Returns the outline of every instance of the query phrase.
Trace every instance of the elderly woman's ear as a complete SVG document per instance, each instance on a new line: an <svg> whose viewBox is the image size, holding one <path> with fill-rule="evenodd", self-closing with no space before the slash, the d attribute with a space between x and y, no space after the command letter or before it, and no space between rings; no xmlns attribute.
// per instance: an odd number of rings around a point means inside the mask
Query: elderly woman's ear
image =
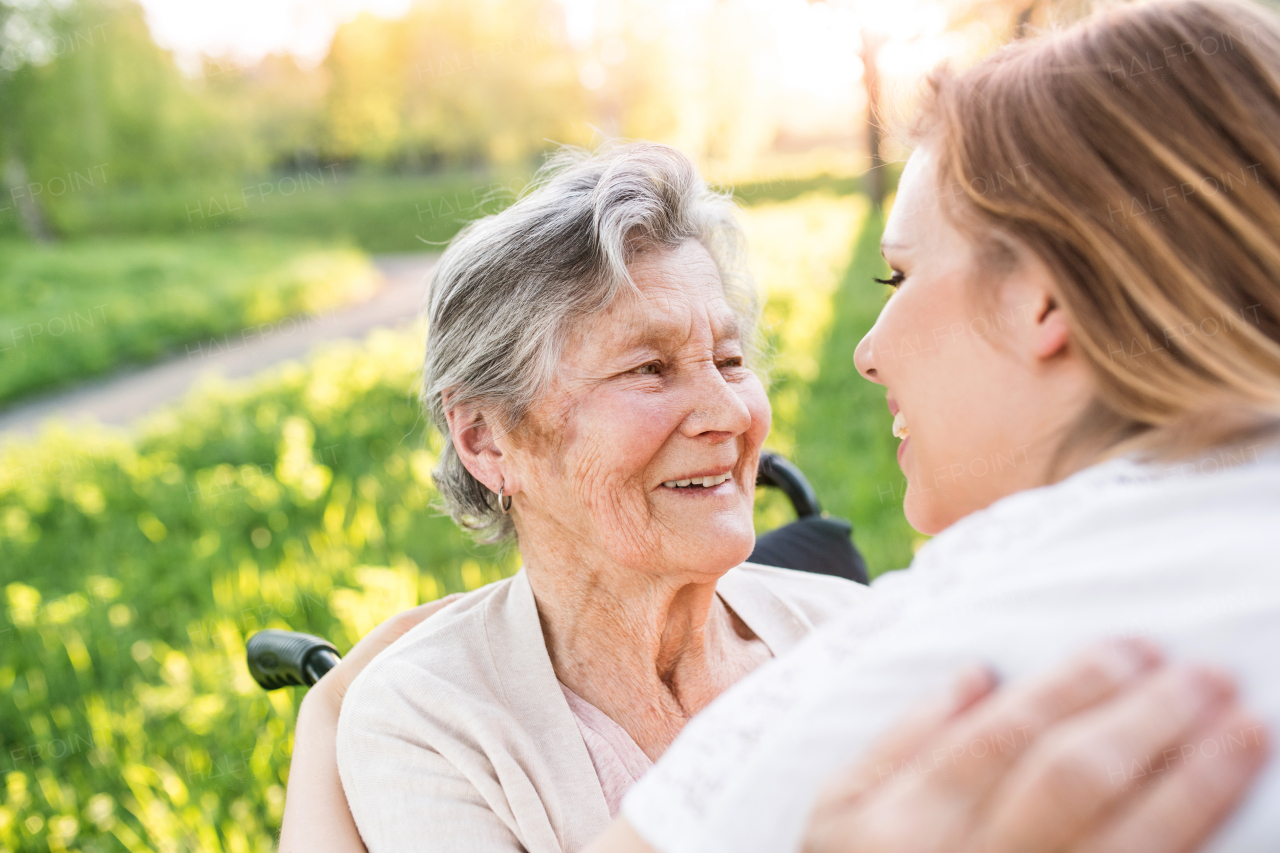
<svg viewBox="0 0 1280 853"><path fill-rule="evenodd" d="M506 436L494 417L483 407L468 403L450 405L446 394L445 411L451 439L458 456L470 474L496 494L501 488L503 496L511 496L520 490L519 478L506 451L507 447Z"/></svg>

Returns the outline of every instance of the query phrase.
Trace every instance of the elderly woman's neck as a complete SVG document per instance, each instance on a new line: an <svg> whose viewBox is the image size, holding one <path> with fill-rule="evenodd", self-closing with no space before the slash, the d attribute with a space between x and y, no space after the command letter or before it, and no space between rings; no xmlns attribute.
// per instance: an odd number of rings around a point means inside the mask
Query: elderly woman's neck
<svg viewBox="0 0 1280 853"><path fill-rule="evenodd" d="M563 683L621 724L647 753L656 758L687 719L770 655L768 649L716 596L715 576L698 575L657 576L599 563L568 565L561 559L547 565L526 553L526 568L536 598L543 631L556 674Z"/></svg>
<svg viewBox="0 0 1280 853"><path fill-rule="evenodd" d="M547 572L534 565L527 566L552 657L572 668L578 657L597 659L603 646L616 648L620 654L642 655L661 671L677 664L685 654L697 654L723 625L723 619L710 619L716 606L715 578L659 577L595 566L568 570L563 566Z"/></svg>

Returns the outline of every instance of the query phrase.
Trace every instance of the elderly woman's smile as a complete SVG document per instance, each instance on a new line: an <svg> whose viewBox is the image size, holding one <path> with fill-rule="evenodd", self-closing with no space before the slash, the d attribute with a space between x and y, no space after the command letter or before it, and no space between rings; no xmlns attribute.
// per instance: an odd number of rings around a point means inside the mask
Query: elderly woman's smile
<svg viewBox="0 0 1280 853"><path fill-rule="evenodd" d="M739 320L726 299L718 268L702 244L691 239L676 247L650 246L636 253L627 268L635 287L626 289L600 316L580 325L566 343L552 387L516 432L504 473L513 491L519 527L558 533L555 539L625 566L650 565L658 553L665 563L734 565L747 557L753 545L752 504L759 452L770 425L769 405L760 379L745 365Z"/></svg>

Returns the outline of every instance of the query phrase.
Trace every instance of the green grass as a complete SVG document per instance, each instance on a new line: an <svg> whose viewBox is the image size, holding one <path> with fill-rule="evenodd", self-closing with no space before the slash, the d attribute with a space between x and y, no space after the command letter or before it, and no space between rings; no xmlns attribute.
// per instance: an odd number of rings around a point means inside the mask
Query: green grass
<svg viewBox="0 0 1280 853"><path fill-rule="evenodd" d="M328 165L257 178L241 178L166 187L124 188L106 184L48 199L50 224L63 239L149 235L184 236L244 232L355 245L369 252L421 251L448 240L471 219L503 209L525 187L532 172L525 170L479 170L407 175L350 172ZM735 182L732 189L743 205L759 205L791 200L815 191L844 196L860 191L858 178L820 174L790 173L784 176ZM0 218L0 236L17 237L19 224L12 213Z"/></svg>
<svg viewBox="0 0 1280 853"><path fill-rule="evenodd" d="M886 297L886 288L871 281L888 273L878 249L883 223L861 196L838 197L814 192L791 201L749 208L744 217L758 280L766 299L763 322L772 355L770 393L774 422L768 445L794 460L811 480L827 512L854 521L856 542L866 558L871 576L908 565L919 537L906 522L901 510L905 484L896 460L896 447L883 389L859 376L851 358L855 347L873 324ZM790 515L780 494L763 493L757 513L761 529L783 523Z"/></svg>
<svg viewBox="0 0 1280 853"><path fill-rule="evenodd" d="M770 179L760 179L738 183L732 186L733 194L737 201L749 207L791 201L813 194L841 197L859 195L862 191L862 180L858 177L833 175L826 172L810 176L786 175Z"/></svg>
<svg viewBox="0 0 1280 853"><path fill-rule="evenodd" d="M848 241L865 216L866 206L861 198L838 198L816 193L784 203L764 203L745 210L742 217L748 240L752 270L765 298L761 323L765 345L764 366L768 377L773 423L767 446L794 459L796 452L796 428L807 387L817 377L821 344L829 333L832 316L832 300L848 260ZM793 516L781 493L762 491L757 502L758 529L777 527Z"/></svg>
<svg viewBox="0 0 1280 853"><path fill-rule="evenodd" d="M855 524L855 540L866 558L871 576L908 565L921 536L909 527L902 512L905 481L896 461L897 440L892 435L884 389L860 377L852 359L854 348L874 323L886 296L886 288L871 281L889 272L877 249L884 223L878 213L866 216L855 238L850 259L832 303L833 318L828 335L821 344L818 370L814 380L803 387L795 440L795 460L807 474L829 513L850 518Z"/></svg>
<svg viewBox="0 0 1280 853"><path fill-rule="evenodd" d="M208 387L176 412L158 417L135 444L107 434L49 432L36 445L11 447L0 458L0 581L7 619L0 628L0 772L8 786L0 818L0 847L15 850L270 850L279 823L297 695L260 692L245 672L243 642L249 634L268 625L306 630L329 637L344 649L390 613L454 590L476 587L512 570L514 555L469 546L451 522L429 510L432 451L424 444L412 386L421 347L414 335L380 333L366 345L339 345L306 366L287 366L247 387Z"/></svg>
<svg viewBox="0 0 1280 853"><path fill-rule="evenodd" d="M501 209L521 189L529 176L524 172L461 171L405 176L343 171L331 165L260 177L233 178L161 187L131 188L110 185L88 188L50 200L48 215L53 230L63 239L76 240L92 237L156 235L183 237L238 232L356 245L370 252L422 251L426 242L448 241L469 219ZM12 214L0 221L0 235L17 235L18 223Z"/></svg>
<svg viewBox="0 0 1280 853"><path fill-rule="evenodd" d="M313 314L372 292L378 281L364 254L352 249L322 248L313 241L271 239L241 234L209 237L104 239L44 247L12 240L0 246L0 401L108 372L126 364L150 361L195 341L211 349L213 339L231 334L237 341L255 336L267 325L293 314Z"/></svg>
<svg viewBox="0 0 1280 853"><path fill-rule="evenodd" d="M515 570L518 553L471 545L449 520L435 513L429 476L436 445L425 436L413 388L421 354L421 331L377 332L366 343L334 345L304 364L287 364L249 383L206 385L176 409L154 416L134 440L108 432L50 430L33 442L0 449L0 774L6 786L0 813L0 847L16 851L270 851L280 822L298 692L260 692L244 666L244 640L266 626L326 635L344 650L382 619L415 603L490 582ZM900 498L884 498L876 483L899 481L881 393L854 374L848 354L884 298L868 278L881 271L870 249L880 233L862 198L813 195L752 207L745 216L763 289L772 360L775 425L769 444L797 458L831 512L851 518L874 571L907 563L912 538L900 516ZM756 519L761 530L789 515L777 494L761 498Z"/></svg>

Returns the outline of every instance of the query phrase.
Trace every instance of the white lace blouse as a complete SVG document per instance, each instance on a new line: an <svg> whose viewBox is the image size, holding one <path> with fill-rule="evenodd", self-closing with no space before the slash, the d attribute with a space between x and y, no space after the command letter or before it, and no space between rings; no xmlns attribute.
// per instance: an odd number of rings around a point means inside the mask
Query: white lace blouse
<svg viewBox="0 0 1280 853"><path fill-rule="evenodd" d="M337 737L337 759L345 795L368 852L443 851L450 853L576 853L607 828L623 789L646 768L647 758L623 732L611 730L605 715L583 717L587 703L571 703L556 676L546 646L532 586L524 569L512 577L472 592L408 632L378 656L354 680L342 704ZM840 579L744 563L720 577L716 592L775 655L783 654L820 623L855 606L870 594L866 587Z"/></svg>
<svg viewBox="0 0 1280 853"><path fill-rule="evenodd" d="M861 607L822 626L781 659L771 661L726 693L689 724L669 750L624 799L622 812L642 836L662 853L788 853L799 849L803 828L823 780L858 756L874 738L923 699L942 695L963 663L985 662L1008 680L1044 670L1090 641L1121 634L1152 636L1176 658L1217 663L1238 675L1248 705L1280 736L1280 452L1258 445L1179 466L1155 467L1117 459L1083 471L1058 484L1013 495L955 524L923 547L909 570L882 575ZM1216 851L1272 850L1280 835L1280 773L1273 759L1245 805L1210 847ZM1103 768L1115 784L1144 784L1179 761L1155 755L1150 762ZM1185 745L1179 756L1231 749L1258 732L1241 732L1236 740ZM946 769L946 755L920 768L881 768L885 775Z"/></svg>

